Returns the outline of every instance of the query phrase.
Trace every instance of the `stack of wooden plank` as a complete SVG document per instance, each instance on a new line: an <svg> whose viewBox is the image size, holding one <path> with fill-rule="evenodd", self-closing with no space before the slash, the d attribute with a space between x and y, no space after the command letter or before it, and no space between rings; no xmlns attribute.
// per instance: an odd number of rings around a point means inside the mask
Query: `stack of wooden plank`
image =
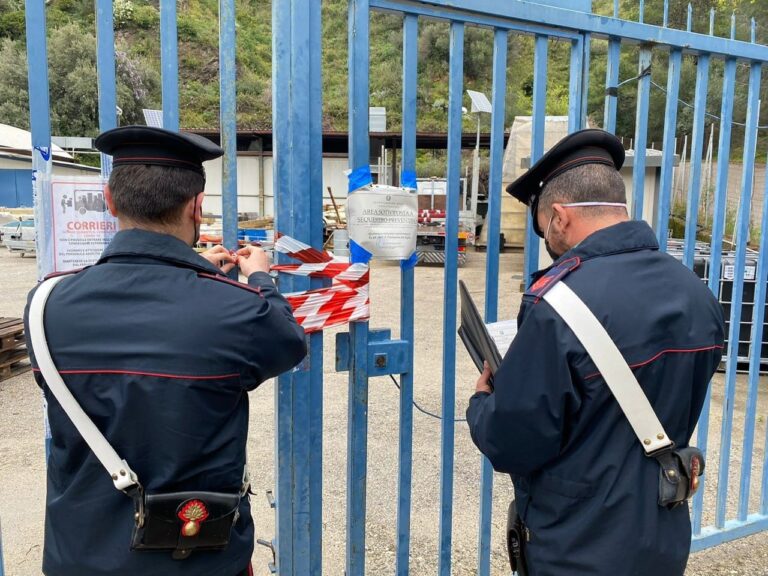
<svg viewBox="0 0 768 576"><path fill-rule="evenodd" d="M22 319L16 318L8 318L0 317L0 381L19 375L31 369L25 342L24 331L24 325Z"/></svg>

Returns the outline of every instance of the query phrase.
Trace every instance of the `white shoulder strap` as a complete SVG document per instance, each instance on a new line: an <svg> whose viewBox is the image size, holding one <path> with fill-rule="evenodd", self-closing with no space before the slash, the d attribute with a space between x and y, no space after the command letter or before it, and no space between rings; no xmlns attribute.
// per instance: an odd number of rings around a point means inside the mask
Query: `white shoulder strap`
<svg viewBox="0 0 768 576"><path fill-rule="evenodd" d="M650 455L673 445L672 441L666 434L664 429L632 371L605 329L588 307L564 282L559 282L542 296L564 320L584 347L594 362L641 443L646 454Z"/></svg>
<svg viewBox="0 0 768 576"><path fill-rule="evenodd" d="M62 379L53 362L47 343L44 327L44 312L47 299L53 288L66 276L59 276L47 280L40 284L33 296L29 311L29 323L30 339L35 358L47 385L88 445L110 475L116 488L122 492L138 484L138 478L125 461L117 453L83 410Z"/></svg>

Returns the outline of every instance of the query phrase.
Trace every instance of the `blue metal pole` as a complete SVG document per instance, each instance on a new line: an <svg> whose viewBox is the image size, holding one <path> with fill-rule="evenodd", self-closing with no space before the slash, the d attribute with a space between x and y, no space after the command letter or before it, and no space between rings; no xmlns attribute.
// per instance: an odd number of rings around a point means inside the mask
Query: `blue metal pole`
<svg viewBox="0 0 768 576"><path fill-rule="evenodd" d="M112 0L96 0L97 63L99 110L99 126L101 132L117 127L117 115L115 59ZM104 179L108 178L111 172L112 166L111 156L101 153L101 174Z"/></svg>
<svg viewBox="0 0 768 576"><path fill-rule="evenodd" d="M275 165L274 172L274 188L282 191L277 197L277 230L308 244L321 245L321 197L311 192L322 187L321 108L319 44L320 34L319 5L306 10L306 3L299 0L276 0L273 4L273 29L283 32L273 35L273 116ZM278 570L283 575L321 574L320 532L322 525L321 505L322 485L322 338L314 334L309 341L310 358L297 370L279 377L275 397L277 421L276 447L278 475L277 486L277 548ZM287 275L279 278L282 291L304 290L314 286L308 279Z"/></svg>
<svg viewBox="0 0 768 576"><path fill-rule="evenodd" d="M412 484L413 421L413 403L414 321L414 268L411 266L401 269L401 297L400 338L409 343L410 371L401 375L399 446L399 462L396 575L405 576L409 573L410 532ZM418 58L418 17L414 15L406 15L404 19L403 40L402 167L403 173L412 172L415 176L416 166L416 149Z"/></svg>
<svg viewBox="0 0 768 576"><path fill-rule="evenodd" d="M768 188L764 187L763 196L763 207L759 255L756 263L755 288L753 302L753 315L750 342L750 355L747 399L744 424L744 435L743 439L741 477L739 497L738 520L743 522L747 520L749 503L755 428L757 417L757 405L759 388L762 350L764 343L763 334L765 318L766 291L768 280L768 223ZM768 461L763 461L763 470L768 472Z"/></svg>
<svg viewBox="0 0 768 576"><path fill-rule="evenodd" d="M179 131L178 65L178 51L176 5L176 0L160 0L161 61L162 77L162 93L163 125L164 129Z"/></svg>
<svg viewBox="0 0 768 576"><path fill-rule="evenodd" d="M607 64L606 75L606 87L610 90L616 90L619 82L620 56L621 42L619 39L611 38L608 44ZM605 98L604 125L604 129L612 133L616 132L617 106L618 97L617 93L607 92Z"/></svg>
<svg viewBox="0 0 768 576"><path fill-rule="evenodd" d="M663 27L667 27L668 26L669 14L669 0L664 0L663 15Z"/></svg>
<svg viewBox="0 0 768 576"><path fill-rule="evenodd" d="M582 90L584 77L583 76L584 55L583 44L583 40L575 40L571 42L571 55L569 85L569 125L568 129L569 133L579 130L581 124L582 104L583 95Z"/></svg>
<svg viewBox="0 0 768 576"><path fill-rule="evenodd" d="M309 181L303 200L309 207L309 244L318 247L323 245L323 196L314 192L323 189L322 114L322 30L321 3L313 2L305 9L309 19L309 115L309 148L310 152ZM310 335L310 369L309 446L309 546L309 575L320 576L322 572L323 508L322 494L323 488L323 363L324 338L322 331ZM323 279L310 279L310 289L323 287Z"/></svg>
<svg viewBox="0 0 768 576"><path fill-rule="evenodd" d="M4 576L5 572L4 571L3 546L2 548L2 526L0 522L0 576Z"/></svg>
<svg viewBox="0 0 768 576"><path fill-rule="evenodd" d="M674 168L674 154L677 118L682 52L674 48L669 54L667 93L664 128L663 145L663 155L660 180L660 193L657 222L657 235L661 250L666 251Z"/></svg>
<svg viewBox="0 0 768 576"><path fill-rule="evenodd" d="M716 298L720 298L721 261L723 241L725 230L726 205L730 157L732 124L737 63L735 59L730 58L725 61L722 98L720 131L719 135L717 181L714 196L708 284L710 290ZM708 434L711 400L711 383L706 394L698 427L697 446L706 454L708 443ZM706 475L703 475L700 489L694 497L693 518L693 533L698 536L701 532Z"/></svg>
<svg viewBox="0 0 768 576"><path fill-rule="evenodd" d="M462 23L452 22L450 36L448 141L447 192L444 291L443 348L442 414L441 429L441 465L439 543L439 576L451 576L451 567L453 504L453 479L455 428L455 378L457 306L459 209L461 166L462 105L463 93L464 27Z"/></svg>
<svg viewBox="0 0 768 576"><path fill-rule="evenodd" d="M351 363L349 376L347 490L347 527L346 576L363 576L365 569L365 524L366 514L368 371L367 360L368 322L355 322L350 325ZM350 0L349 5L348 39L349 51L349 138L350 169L356 169L368 165L370 161L369 121L369 20L370 8L368 0Z"/></svg>
<svg viewBox="0 0 768 576"><path fill-rule="evenodd" d="M225 247L231 250L238 247L237 227L238 215L237 180L237 145L236 92L236 39L235 0L219 0L219 10L220 24L219 29L220 103L220 117L221 145L224 150L224 156L222 160L222 208L223 242ZM233 269L231 276L236 277L237 272Z"/></svg>
<svg viewBox="0 0 768 576"><path fill-rule="evenodd" d="M97 61L99 106L99 126L101 132L117 127L117 115L115 61L114 36L112 4L111 0L96 0Z"/></svg>
<svg viewBox="0 0 768 576"><path fill-rule="evenodd" d="M581 101L581 111L578 123L577 129L582 129L586 127L586 120L588 116L588 108L590 81L591 51L591 34L585 32L581 44L583 56L582 61Z"/></svg>
<svg viewBox="0 0 768 576"><path fill-rule="evenodd" d="M651 78L649 73L642 74L650 68L652 59L652 50L646 46L640 48L638 72L641 76L638 81L638 88L634 148L633 187L632 216L635 220L643 220L644 206L644 196L645 174L647 139L647 126L649 107L650 85Z"/></svg>
<svg viewBox="0 0 768 576"><path fill-rule="evenodd" d="M534 77L532 125L531 165L544 154L544 133L546 117L546 91L548 56L548 36L537 35L535 39L534 66ZM539 248L540 240L533 230L530 211L527 217L525 265L524 270L524 282L527 287L533 273L539 268Z"/></svg>
<svg viewBox="0 0 768 576"><path fill-rule="evenodd" d="M272 28L283 32L272 36L272 51L273 121L275 161L273 172L275 189L286 192L275 196L276 228L287 234L292 232L294 201L291 172L291 137L292 119L290 112L292 48L291 41L291 12L293 7L291 0L276 0L272 5ZM282 375L278 379L275 395L276 431L275 438L275 450L277 465L276 500L276 535L275 539L277 570L283 576L291 576L295 574L293 563L293 507L292 496L293 474L293 444L292 393L293 379L291 375ZM298 289L296 285L298 278L290 275L281 275L280 288L286 292ZM277 254L278 262L290 262L286 256Z"/></svg>
<svg viewBox="0 0 768 576"><path fill-rule="evenodd" d="M486 279L485 316L486 323L497 321L498 307L500 232L500 224L504 146L506 74L507 62L508 36L507 31L495 30L494 37L491 136L489 191ZM493 470L488 459L483 456L481 467L480 510L478 548L478 576L490 576L491 532L493 483Z"/></svg>
<svg viewBox="0 0 768 576"><path fill-rule="evenodd" d="M746 249L749 232L749 216L751 201L756 148L762 62L752 62L750 69L750 74L741 186L741 197L737 219L736 242L733 287L732 291L726 369L726 380L724 394L717 502L715 524L717 528L724 528L725 521L729 475L733 412L740 333Z"/></svg>
<svg viewBox="0 0 768 576"><path fill-rule="evenodd" d="M698 61L695 97L691 155L690 167L691 171L688 195L684 253L683 263L692 269L695 249L701 181L703 143L705 130L705 119L709 78L709 55L701 54Z"/></svg>
<svg viewBox="0 0 768 576"><path fill-rule="evenodd" d="M44 0L26 0L25 7L27 50L32 158L34 206L37 230L52 230L52 215L49 190L52 167L51 154L51 134L49 98L46 24ZM39 281L53 270L53 260L52 245L49 235L36 233L37 270Z"/></svg>

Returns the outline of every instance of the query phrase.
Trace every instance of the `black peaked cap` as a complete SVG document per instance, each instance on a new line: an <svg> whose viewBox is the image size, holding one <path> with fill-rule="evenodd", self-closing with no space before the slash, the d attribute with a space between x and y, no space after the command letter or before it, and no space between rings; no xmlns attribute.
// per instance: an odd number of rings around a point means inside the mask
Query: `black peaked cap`
<svg viewBox="0 0 768 576"><path fill-rule="evenodd" d="M203 162L223 156L224 151L210 140L195 134L177 132L151 126L126 126L109 130L99 135L94 144L99 151L112 156L114 167L126 165L153 165L174 167L192 170L205 177Z"/></svg>
<svg viewBox="0 0 768 576"><path fill-rule="evenodd" d="M548 182L557 176L569 170L585 164L603 164L611 166L618 170L622 167L625 157L625 151L619 139L611 133L597 129L585 129L571 134L565 137L547 152L524 174L505 188L507 192L526 205L533 206Z"/></svg>

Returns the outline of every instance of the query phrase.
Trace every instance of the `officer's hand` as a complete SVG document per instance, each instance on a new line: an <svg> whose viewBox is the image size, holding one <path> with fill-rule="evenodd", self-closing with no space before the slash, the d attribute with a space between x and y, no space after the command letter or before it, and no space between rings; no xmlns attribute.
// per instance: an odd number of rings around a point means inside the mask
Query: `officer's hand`
<svg viewBox="0 0 768 576"><path fill-rule="evenodd" d="M227 273L235 267L238 261L238 257L237 254L230 253L227 249L220 245L218 245L199 254L216 267L220 268L222 272Z"/></svg>
<svg viewBox="0 0 768 576"><path fill-rule="evenodd" d="M269 259L267 254L262 249L255 246L246 246L237 251L238 261L238 265L242 274L247 277L256 272L269 272Z"/></svg>
<svg viewBox="0 0 768 576"><path fill-rule="evenodd" d="M493 393L493 386L489 383L492 376L489 364L486 362L484 362L484 369L477 381L476 386L476 392L480 392Z"/></svg>

